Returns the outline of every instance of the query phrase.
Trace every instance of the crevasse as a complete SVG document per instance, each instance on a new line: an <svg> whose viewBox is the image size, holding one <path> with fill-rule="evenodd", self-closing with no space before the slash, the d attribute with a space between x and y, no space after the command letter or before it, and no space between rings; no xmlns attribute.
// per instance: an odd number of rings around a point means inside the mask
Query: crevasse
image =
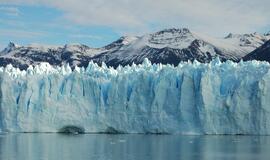
<svg viewBox="0 0 270 160"><path fill-rule="evenodd" d="M102 132L123 133L158 133L181 134L247 134L270 135L270 75L269 71L270 65L266 62L253 61L236 63L229 61L221 63L218 58L207 64L196 62L184 62L175 67L170 65L152 64L146 59L143 64L123 67L118 67L117 69L109 68L104 64L100 67L91 61L86 69L77 67L73 70L67 65L60 67L53 67L46 63L42 63L35 67L30 67L24 72L9 65L4 68L0 68L0 132L58 132L66 126L75 126L92 133Z"/></svg>

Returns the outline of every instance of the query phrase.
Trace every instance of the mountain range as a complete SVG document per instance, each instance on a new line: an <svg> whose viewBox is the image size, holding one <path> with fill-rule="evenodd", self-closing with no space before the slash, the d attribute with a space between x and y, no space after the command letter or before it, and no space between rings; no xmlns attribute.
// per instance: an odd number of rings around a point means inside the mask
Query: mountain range
<svg viewBox="0 0 270 160"><path fill-rule="evenodd" d="M195 60L206 63L212 60L213 58L218 57L223 61L230 60L238 62L242 59L245 60L254 60L252 59L270 61L270 57L268 54L270 51L270 34L261 34L257 33L245 34L229 34L223 38L215 38L204 34L191 31L186 28L179 28L181 29L172 28L141 36L125 36L103 47L98 48L94 48L81 44L69 44L62 46L50 46L35 44L31 44L27 46L20 46L10 42L4 50L0 52L0 66L4 66L10 64L21 69L25 69L30 65L36 65L42 62L47 62L53 65L62 65L66 63L69 63L71 67L80 66L86 67L91 60L99 64L104 62L109 66L116 67L120 65L131 65L132 63L141 64L146 57L153 63L171 64L176 65L181 61Z"/></svg>

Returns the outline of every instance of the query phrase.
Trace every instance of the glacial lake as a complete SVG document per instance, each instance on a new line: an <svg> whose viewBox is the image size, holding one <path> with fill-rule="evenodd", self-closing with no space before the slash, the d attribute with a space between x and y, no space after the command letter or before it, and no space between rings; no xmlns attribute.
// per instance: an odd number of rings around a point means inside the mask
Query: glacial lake
<svg viewBox="0 0 270 160"><path fill-rule="evenodd" d="M193 136L171 135L147 135L133 134L129 135L95 134L74 135L54 134L26 133L16 134L0 134L0 160L153 160L172 160L176 159L191 160L214 160L218 159L243 160L270 159L270 136Z"/></svg>

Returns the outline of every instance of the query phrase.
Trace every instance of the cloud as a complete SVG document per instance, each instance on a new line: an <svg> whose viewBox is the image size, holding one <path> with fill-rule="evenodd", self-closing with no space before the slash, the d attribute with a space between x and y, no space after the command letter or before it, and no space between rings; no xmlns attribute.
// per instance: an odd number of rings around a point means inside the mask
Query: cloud
<svg viewBox="0 0 270 160"><path fill-rule="evenodd" d="M45 36L48 34L41 32L26 31L24 30L7 29L0 29L0 33L1 37L5 37L20 38L33 38Z"/></svg>
<svg viewBox="0 0 270 160"><path fill-rule="evenodd" d="M11 16L19 16L20 14L20 12L18 8L16 7L2 7L4 6L0 7L0 12L6 15Z"/></svg>
<svg viewBox="0 0 270 160"><path fill-rule="evenodd" d="M62 10L65 18L77 24L93 26L93 25L110 27L116 30L132 32L150 30L154 28L159 29L167 27L188 27L198 31L209 32L213 34L220 34L226 32L236 32L240 33L251 32L264 28L270 25L269 16L270 18L270 12L268 8L270 5L270 0L251 1L243 0L179 0L100 0L35 0L0 0L2 3L9 4L27 4L44 5Z"/></svg>
<svg viewBox="0 0 270 160"><path fill-rule="evenodd" d="M90 39L99 40L104 39L100 36L91 35L85 34L73 34L69 35L70 38L81 39Z"/></svg>

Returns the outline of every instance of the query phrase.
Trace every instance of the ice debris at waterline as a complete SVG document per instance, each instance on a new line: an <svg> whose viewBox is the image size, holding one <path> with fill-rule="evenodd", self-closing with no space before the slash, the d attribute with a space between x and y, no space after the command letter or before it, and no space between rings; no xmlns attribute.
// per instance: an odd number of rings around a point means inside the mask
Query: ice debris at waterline
<svg viewBox="0 0 270 160"><path fill-rule="evenodd" d="M24 72L9 65L5 68L0 68L0 128L2 132L59 132L68 126L72 126L85 132L133 133L214 134L247 134L270 135L270 65L266 62L259 62L255 61L235 63L230 61L223 63L216 59L207 65L197 62L184 62L175 67L171 65L152 64L146 59L143 64L123 67L118 67L117 69L109 68L104 64L100 67L91 61L86 69L76 67L73 72L68 65L56 68L51 66L47 63L43 63L35 67L30 67Z"/></svg>

